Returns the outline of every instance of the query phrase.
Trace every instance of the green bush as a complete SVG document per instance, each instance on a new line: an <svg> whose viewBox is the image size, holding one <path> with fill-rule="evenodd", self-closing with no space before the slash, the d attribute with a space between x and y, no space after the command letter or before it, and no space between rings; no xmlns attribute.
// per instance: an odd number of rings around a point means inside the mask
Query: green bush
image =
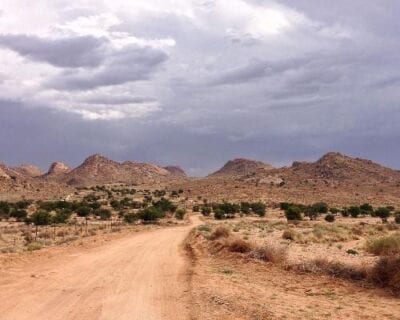
<svg viewBox="0 0 400 320"><path fill-rule="evenodd" d="M285 214L288 221L301 220L302 220L302 217L300 208L297 206L291 205L293 206L289 206L285 211Z"/></svg>
<svg viewBox="0 0 400 320"><path fill-rule="evenodd" d="M265 216L266 212L266 205L264 203L260 202L256 202L251 204L251 208L255 214L256 214L261 217Z"/></svg>
<svg viewBox="0 0 400 320"><path fill-rule="evenodd" d="M186 214L186 210L182 209L177 209L179 210L176 210L175 214L175 218L179 220L183 220Z"/></svg>
<svg viewBox="0 0 400 320"><path fill-rule="evenodd" d="M207 206L203 206L201 209L201 212L203 216L210 216L211 212L212 212L212 208Z"/></svg>
<svg viewBox="0 0 400 320"><path fill-rule="evenodd" d="M37 226L42 225L48 225L52 222L52 218L50 214L46 211L40 210L32 214L29 219L30 221L31 222Z"/></svg>
<svg viewBox="0 0 400 320"><path fill-rule="evenodd" d="M0 219L3 218L8 218L11 208L9 203L5 201L0 201Z"/></svg>
<svg viewBox="0 0 400 320"><path fill-rule="evenodd" d="M52 218L52 222L56 224L62 224L67 222L70 217L72 213L71 210L67 209L60 209L62 210L58 210L54 216Z"/></svg>
<svg viewBox="0 0 400 320"><path fill-rule="evenodd" d="M140 217L133 212L128 212L130 213L126 213L123 217L125 222L132 224L132 223L136 222L139 218Z"/></svg>
<svg viewBox="0 0 400 320"><path fill-rule="evenodd" d="M159 209L161 208L157 207L152 206L150 207L149 207L140 211L139 210L138 217L145 222L155 222L164 217L166 215Z"/></svg>
<svg viewBox="0 0 400 320"><path fill-rule="evenodd" d="M18 221L24 221L27 217L27 211L23 209L13 209L10 214L10 217L12 217L16 219Z"/></svg>
<svg viewBox="0 0 400 320"><path fill-rule="evenodd" d="M217 220L222 220L227 218L225 212L219 208L216 208L214 211L214 218Z"/></svg>
<svg viewBox="0 0 400 320"><path fill-rule="evenodd" d="M391 212L387 207L381 207L375 210L375 216L379 217L381 218L383 223L387 222L387 218L390 216Z"/></svg>
<svg viewBox="0 0 400 320"><path fill-rule="evenodd" d="M95 215L99 217L100 217L101 220L109 220L111 218L112 214L110 210L108 209L99 209L95 211Z"/></svg>
<svg viewBox="0 0 400 320"><path fill-rule="evenodd" d="M396 212L395 217L395 222L396 224L400 224L400 212Z"/></svg>
<svg viewBox="0 0 400 320"><path fill-rule="evenodd" d="M241 212L245 214L249 214L251 210L251 206L249 202L241 202L240 208Z"/></svg>
<svg viewBox="0 0 400 320"><path fill-rule="evenodd" d="M162 197L159 201L153 202L153 206L157 208L163 212L175 212L177 208L177 206L167 199L163 198Z"/></svg>
<svg viewBox="0 0 400 320"><path fill-rule="evenodd" d="M374 211L374 209L370 204L366 203L362 205L361 204L360 209L362 214L367 215L371 215Z"/></svg>
<svg viewBox="0 0 400 320"><path fill-rule="evenodd" d="M200 212L200 206L198 205L194 205L192 209L193 212Z"/></svg>
<svg viewBox="0 0 400 320"><path fill-rule="evenodd" d="M351 217L356 218L361 214L361 210L360 207L354 206L353 206L349 208L348 211L351 216Z"/></svg>
<svg viewBox="0 0 400 320"><path fill-rule="evenodd" d="M90 207L86 206L81 206L76 209L77 216L78 215L80 217L86 217L90 215L92 211L92 209Z"/></svg>
<svg viewBox="0 0 400 320"><path fill-rule="evenodd" d="M337 215L338 214L340 210L334 207L333 207L329 209L329 212L334 215Z"/></svg>

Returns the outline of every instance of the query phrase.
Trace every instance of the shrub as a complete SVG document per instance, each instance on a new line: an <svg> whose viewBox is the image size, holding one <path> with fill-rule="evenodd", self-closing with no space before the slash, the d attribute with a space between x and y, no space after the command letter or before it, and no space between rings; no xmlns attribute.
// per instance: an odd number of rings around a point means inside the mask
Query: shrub
<svg viewBox="0 0 400 320"><path fill-rule="evenodd" d="M396 224L400 224L400 212L396 212L395 217L395 222Z"/></svg>
<svg viewBox="0 0 400 320"><path fill-rule="evenodd" d="M318 258L320 259L315 259L311 261L301 265L295 266L295 269L298 269L300 271L325 274L335 277L344 279L359 280L366 278L366 274L365 270L349 265L344 264L340 262L328 260L323 258Z"/></svg>
<svg viewBox="0 0 400 320"><path fill-rule="evenodd" d="M218 226L213 232L210 237L211 240L215 240L221 238L228 238L230 234L230 230L226 227L222 226Z"/></svg>
<svg viewBox="0 0 400 320"><path fill-rule="evenodd" d="M10 209L10 205L9 203L4 201L0 201L0 219L2 218L6 218L10 212L11 208Z"/></svg>
<svg viewBox="0 0 400 320"><path fill-rule="evenodd" d="M251 251L253 247L250 243L241 239L236 239L231 242L230 242L228 246L228 250L231 252L243 253L247 253Z"/></svg>
<svg viewBox="0 0 400 320"><path fill-rule="evenodd" d="M354 206L353 206L349 208L348 211L351 216L351 217L356 218L360 215L361 211L360 207Z"/></svg>
<svg viewBox="0 0 400 320"><path fill-rule="evenodd" d="M316 203L311 206L316 212L321 214L329 212L328 211L328 205L324 202L319 202L317 203Z"/></svg>
<svg viewBox="0 0 400 320"><path fill-rule="evenodd" d="M329 209L329 212L334 215L337 215L338 214L340 210L334 207L333 207Z"/></svg>
<svg viewBox="0 0 400 320"><path fill-rule="evenodd" d="M86 206L81 206L76 209L76 211L77 215L81 217L86 217L90 215L92 210L90 207Z"/></svg>
<svg viewBox="0 0 400 320"><path fill-rule="evenodd" d="M131 224L138 220L139 219L138 215L137 215L133 212L128 212L130 213L126 213L123 217L124 221L130 224Z"/></svg>
<svg viewBox="0 0 400 320"><path fill-rule="evenodd" d="M342 216L345 217L349 217L349 209L347 208L343 208L341 212Z"/></svg>
<svg viewBox="0 0 400 320"><path fill-rule="evenodd" d="M200 225L197 229L201 232L211 232L211 229L209 225Z"/></svg>
<svg viewBox="0 0 400 320"><path fill-rule="evenodd" d="M212 208L207 206L203 206L201 210L202 215L205 216L210 216L211 212L212 212Z"/></svg>
<svg viewBox="0 0 400 320"><path fill-rule="evenodd" d="M288 240L295 240L297 233L295 230L291 229L287 229L286 231L285 229L282 235L282 238Z"/></svg>
<svg viewBox="0 0 400 320"><path fill-rule="evenodd" d="M182 209L178 209L175 214L175 218L179 220L183 220L186 214L186 210Z"/></svg>
<svg viewBox="0 0 400 320"><path fill-rule="evenodd" d="M298 220L302 220L301 211L299 207L295 206L289 206L288 209L285 210L285 214L288 221Z"/></svg>
<svg viewBox="0 0 400 320"><path fill-rule="evenodd" d="M265 245L260 247L258 247L250 252L249 256L252 258L268 262L270 262L278 264L283 264L286 262L287 258L287 248L282 246L277 246L269 245Z"/></svg>
<svg viewBox="0 0 400 320"><path fill-rule="evenodd" d="M390 216L391 212L388 208L384 207L381 207L375 210L375 216L379 217L381 218L383 223L387 222L387 218Z"/></svg>
<svg viewBox="0 0 400 320"><path fill-rule="evenodd" d="M159 201L153 202L153 206L157 208L163 212L175 212L177 208L177 206L167 199L163 198L162 197Z"/></svg>
<svg viewBox="0 0 400 320"><path fill-rule="evenodd" d="M61 209L63 210L58 210L54 216L52 218L52 222L56 224L62 224L67 222L71 215L71 211L68 209Z"/></svg>
<svg viewBox="0 0 400 320"><path fill-rule="evenodd" d="M349 249L345 252L348 254L353 255L358 255L358 253L356 250L352 249Z"/></svg>
<svg viewBox="0 0 400 320"><path fill-rule="evenodd" d="M217 220L222 220L227 218L227 217L224 211L218 208L214 210L214 218Z"/></svg>
<svg viewBox="0 0 400 320"><path fill-rule="evenodd" d="M200 209L199 205L194 205L192 211L195 212L199 212L200 210Z"/></svg>
<svg viewBox="0 0 400 320"><path fill-rule="evenodd" d="M137 216L145 222L154 222L165 216L163 212L157 207L152 206L140 211Z"/></svg>
<svg viewBox="0 0 400 320"><path fill-rule="evenodd" d="M39 210L32 214L30 218L30 221L37 226L42 225L49 225L51 222L51 216L47 211Z"/></svg>
<svg viewBox="0 0 400 320"><path fill-rule="evenodd" d="M400 295L400 256L395 257L383 257L378 260L370 272L369 276L371 281L373 281L377 285L391 289L395 294Z"/></svg>
<svg viewBox="0 0 400 320"><path fill-rule="evenodd" d="M109 220L111 218L112 214L110 210L108 209L99 209L95 211L95 215L99 217L100 217L101 220Z"/></svg>
<svg viewBox="0 0 400 320"><path fill-rule="evenodd" d="M286 202L281 202L280 205L280 209L286 211L291 205L290 203Z"/></svg>
<svg viewBox="0 0 400 320"><path fill-rule="evenodd" d="M373 207L370 204L366 203L360 206L361 213L367 215L371 215L374 211Z"/></svg>
<svg viewBox="0 0 400 320"><path fill-rule="evenodd" d="M332 214L327 214L325 217L325 219L326 221L331 223L335 221L335 216Z"/></svg>
<svg viewBox="0 0 400 320"><path fill-rule="evenodd" d="M265 216L266 212L266 205L264 203L260 202L256 202L251 204L251 207L254 213L261 217Z"/></svg>
<svg viewBox="0 0 400 320"><path fill-rule="evenodd" d="M241 207L241 212L245 214L249 214L251 210L251 206L249 202L241 202L240 209Z"/></svg>
<svg viewBox="0 0 400 320"><path fill-rule="evenodd" d="M376 255L391 255L400 254L400 233L396 233L394 234L378 238L368 240L366 245L366 249L367 251Z"/></svg>
<svg viewBox="0 0 400 320"><path fill-rule="evenodd" d="M29 242L26 249L29 251L31 251L40 250L42 248L42 244L38 242L31 242L30 244Z"/></svg>
<svg viewBox="0 0 400 320"><path fill-rule="evenodd" d="M11 211L10 216L11 217L15 218L18 221L22 221L27 218L27 211L23 209L15 209Z"/></svg>

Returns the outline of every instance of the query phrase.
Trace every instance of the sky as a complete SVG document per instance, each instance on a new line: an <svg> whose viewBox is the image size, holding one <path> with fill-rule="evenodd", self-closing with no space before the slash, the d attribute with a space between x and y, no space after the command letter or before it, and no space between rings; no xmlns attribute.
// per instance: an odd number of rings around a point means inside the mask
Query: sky
<svg viewBox="0 0 400 320"><path fill-rule="evenodd" d="M289 165L293 160L316 160L326 152L335 151L373 160L394 168L400 169L400 2L396 0L339 0L333 1L311 0L131 0L41 0L0 0L0 161L12 165L32 163L46 169L52 161L63 161L72 166L79 165L89 154L100 153L118 161L131 160L166 165L181 165L190 175L201 176L217 169L230 159L241 157L261 160L277 166Z"/></svg>

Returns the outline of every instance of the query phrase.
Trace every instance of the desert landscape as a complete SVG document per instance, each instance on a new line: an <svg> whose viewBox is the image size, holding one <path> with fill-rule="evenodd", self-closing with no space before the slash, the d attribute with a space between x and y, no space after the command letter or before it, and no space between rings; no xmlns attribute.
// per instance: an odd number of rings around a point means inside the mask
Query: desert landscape
<svg viewBox="0 0 400 320"><path fill-rule="evenodd" d="M52 164L48 172L43 173L31 165L12 168L2 164L0 215L0 280L2 303L0 308L4 319L154 319L341 319L345 317L353 319L397 319L399 314L400 274L400 208L399 203L400 173L367 160L353 158L337 153L328 153L314 163L296 162L290 167L276 168L258 161L239 159L231 160L219 170L203 178L191 178L179 167L163 167L130 161L119 163L100 155L91 156L75 169L61 163Z"/></svg>
<svg viewBox="0 0 400 320"><path fill-rule="evenodd" d="M400 320L400 0L133 0L0 0L0 320L376 320Z"/></svg>

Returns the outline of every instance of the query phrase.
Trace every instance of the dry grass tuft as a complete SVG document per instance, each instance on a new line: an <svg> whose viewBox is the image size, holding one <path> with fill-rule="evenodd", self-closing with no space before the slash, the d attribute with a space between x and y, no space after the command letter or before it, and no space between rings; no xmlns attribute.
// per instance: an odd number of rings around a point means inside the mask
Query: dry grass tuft
<svg viewBox="0 0 400 320"><path fill-rule="evenodd" d="M210 240L216 240L222 238L228 238L230 234L230 230L226 227L222 226L218 226L210 236Z"/></svg>
<svg viewBox="0 0 400 320"><path fill-rule="evenodd" d="M355 280L361 280L367 278L367 272L363 269L348 265L338 262L329 260L324 258L319 258L303 264L291 266L291 270L292 269L303 272L307 272L319 274L326 274L337 278Z"/></svg>
<svg viewBox="0 0 400 320"><path fill-rule="evenodd" d="M246 253L250 252L253 248L253 245L250 243L244 240L240 239L235 239L228 243L228 250L231 252L242 253Z"/></svg>
<svg viewBox="0 0 400 320"><path fill-rule="evenodd" d="M268 262L270 262L278 264L285 264L287 259L287 248L282 246L277 246L265 244L266 245L256 248L250 252L249 256L252 258Z"/></svg>
<svg viewBox="0 0 400 320"><path fill-rule="evenodd" d="M378 238L368 240L366 244L366 249L367 251L376 255L393 255L400 254L400 233L396 233L394 234Z"/></svg>
<svg viewBox="0 0 400 320"><path fill-rule="evenodd" d="M390 288L388 289L392 290L395 294L400 295L400 255L395 257L383 257L379 259L375 265L370 271L369 277L372 282L381 287Z"/></svg>

